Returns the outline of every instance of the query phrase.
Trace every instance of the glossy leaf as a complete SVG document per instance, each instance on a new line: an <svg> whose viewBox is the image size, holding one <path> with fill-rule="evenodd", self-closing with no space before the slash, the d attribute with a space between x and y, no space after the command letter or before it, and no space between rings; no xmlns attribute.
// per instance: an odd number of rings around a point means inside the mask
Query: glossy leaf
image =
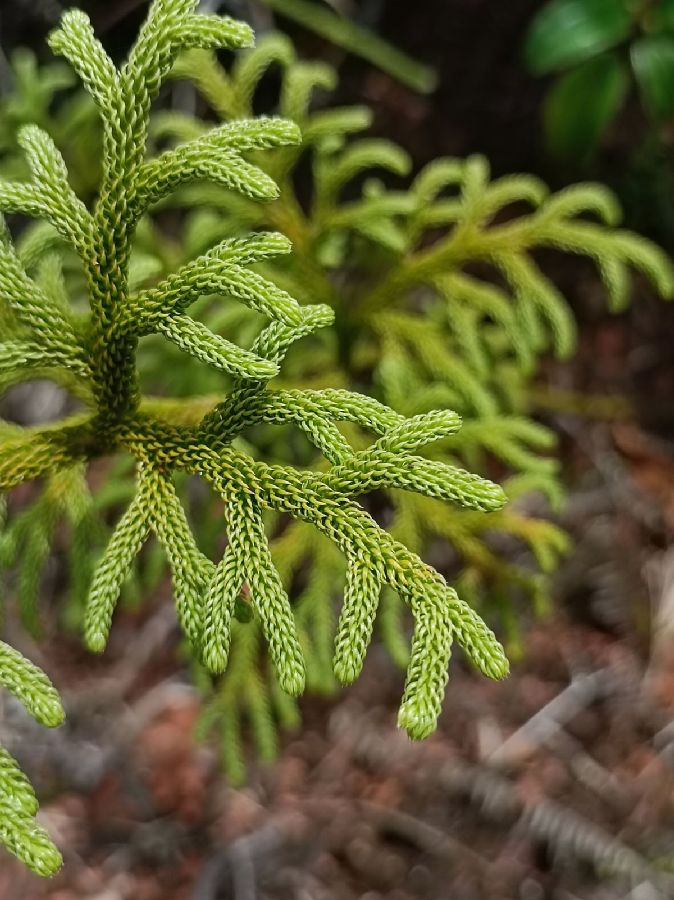
<svg viewBox="0 0 674 900"><path fill-rule="evenodd" d="M543 74L563 69L585 61L615 46L628 37L632 21L632 17L627 0L553 0L541 9L531 23L525 43L525 63L534 74Z"/></svg>
<svg viewBox="0 0 674 900"><path fill-rule="evenodd" d="M653 117L659 120L666 119L674 115L674 36L662 34L642 38L636 41L631 48L631 61L644 106Z"/></svg>
<svg viewBox="0 0 674 900"><path fill-rule="evenodd" d="M547 96L544 111L544 124L546 137L551 153L561 160L580 162L586 161L593 153L602 135L621 107L628 89L629 79L624 66L616 54L608 54L587 62L561 77Z"/></svg>

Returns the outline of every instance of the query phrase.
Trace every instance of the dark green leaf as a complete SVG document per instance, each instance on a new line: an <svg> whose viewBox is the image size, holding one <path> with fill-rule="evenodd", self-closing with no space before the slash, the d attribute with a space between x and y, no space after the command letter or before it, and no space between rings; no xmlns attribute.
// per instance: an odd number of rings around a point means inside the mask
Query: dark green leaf
<svg viewBox="0 0 674 900"><path fill-rule="evenodd" d="M583 62L616 45L628 37L632 21L632 16L626 0L553 0L540 10L531 23L525 43L525 63L534 74L544 74Z"/></svg>
<svg viewBox="0 0 674 900"><path fill-rule="evenodd" d="M563 160L583 163L592 155L603 133L618 111L625 97L629 83L628 73L616 53L604 55L589 61L561 77L549 93L544 108L544 123L547 141L553 155Z"/></svg>
<svg viewBox="0 0 674 900"><path fill-rule="evenodd" d="M634 43L631 49L631 61L645 108L655 118L661 120L674 116L674 37L662 34L641 38Z"/></svg>
<svg viewBox="0 0 674 900"><path fill-rule="evenodd" d="M674 31L674 0L662 0L653 8L649 10L645 18L645 26L648 31L652 33L656 33L662 31Z"/></svg>

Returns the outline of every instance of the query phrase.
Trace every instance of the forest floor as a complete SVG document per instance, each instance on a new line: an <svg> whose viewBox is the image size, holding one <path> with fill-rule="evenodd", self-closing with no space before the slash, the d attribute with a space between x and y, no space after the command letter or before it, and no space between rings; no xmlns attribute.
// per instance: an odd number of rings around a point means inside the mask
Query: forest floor
<svg viewBox="0 0 674 900"><path fill-rule="evenodd" d="M252 761L247 786L233 789L220 775L216 751L193 738L200 703L183 670L172 609L163 593L142 614L119 617L111 656L95 661L73 640L22 647L64 687L68 725L44 737L11 702L4 715L16 742L8 746L37 780L44 821L65 853L63 873L45 883L5 859L0 867L1 900L393 900L657 900L674 896L674 551L667 549L674 524L674 452L670 440L638 423L624 396L613 420L577 415L572 402L618 383L627 369L625 322L605 320L583 332L581 351L573 367L550 367L538 391L544 414L560 433L570 491L562 521L576 542L555 581L554 616L522 619L523 653L506 682L492 684L455 659L439 731L423 744L412 744L394 725L403 677L379 648L373 647L360 682L331 700L306 699L302 732L285 736L279 761L265 766Z"/></svg>
<svg viewBox="0 0 674 900"><path fill-rule="evenodd" d="M65 688L70 723L49 741L31 732L27 722L14 721L28 768L41 773L43 797L50 783L60 785L52 800L43 804L41 817L65 853L63 873L45 883L5 859L0 867L0 896L5 900L215 900L219 897L237 900L326 900L448 898L455 900L544 900L647 900L674 896L674 654L657 639L647 657L627 639L560 615L528 631L526 658L504 683L489 683L455 663L439 732L423 744L413 744L395 728L395 711L403 680L381 653L373 652L362 680L333 703L307 702L303 732L287 738L277 764L253 767L246 788L230 788L219 775L216 754L191 738L199 707L192 690L176 676L170 650L134 666L131 678L125 678L119 663L84 674L84 664L57 652L49 663L60 684L70 675L72 689ZM141 630L150 644L166 627L161 608ZM661 561L665 578L673 572L671 554Z"/></svg>

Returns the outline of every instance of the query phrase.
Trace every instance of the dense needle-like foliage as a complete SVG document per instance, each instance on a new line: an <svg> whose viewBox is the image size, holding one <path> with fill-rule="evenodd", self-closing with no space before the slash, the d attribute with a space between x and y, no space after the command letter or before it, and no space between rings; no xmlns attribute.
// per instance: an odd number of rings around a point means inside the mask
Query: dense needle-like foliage
<svg viewBox="0 0 674 900"><path fill-rule="evenodd" d="M30 180L0 182L0 210L39 218L49 225L31 233L19 254L6 230L0 240L1 368L5 385L45 374L66 385L83 403L83 410L45 427L2 427L0 446L0 490L41 478L71 512L86 463L105 455L124 454L135 459L136 489L93 572L84 617L85 641L93 651L104 649L123 580L148 537L155 534L169 561L178 618L195 656L212 672L222 672L228 664L232 619L250 612L263 633L280 689L293 697L305 688L305 663L296 621L267 539L263 514L268 510L308 524L334 543L346 560L346 589L335 642L334 671L342 683L352 682L360 673L383 586L394 590L410 606L415 625L399 722L416 739L432 732L442 703L452 642L456 640L485 674L501 678L508 669L501 645L479 617L435 571L378 524L354 498L381 488L415 492L480 511L497 509L505 502L501 487L451 464L419 455L420 448L454 434L461 424L458 414L446 409L405 417L373 399L341 389L306 390L270 389L290 345L333 321L333 309L323 304L303 305L250 266L290 252L289 238L276 232L261 231L221 240L152 287L135 289L130 273L134 234L146 211L175 190L194 181L210 181L257 204L279 197L277 183L256 164L259 150L297 145L301 134L294 122L277 118L238 119L201 133L155 157L146 153L151 105L181 50L248 47L253 37L245 23L195 12L196 0L155 0L126 63L118 69L98 42L84 13L69 11L50 38L51 48L70 62L96 103L103 126L103 175L98 194L90 210L72 189L62 156L47 132L29 125L18 135L32 174ZM231 385L207 410L189 400L167 402L141 394L136 361L140 338L154 333L200 363L231 375ZM33 821L37 803L27 781L5 754L0 770L0 835L10 849L41 875L57 869L60 855ZM232 444L243 432L261 423L299 427L327 460L320 470L264 462ZM200 477L221 497L227 545L221 560L211 560L197 545L175 485L178 472ZM0 650L0 680L46 725L57 725L63 716L54 689L43 674L5 645ZM214 293L224 294L255 310L265 320L250 349L227 340L188 313L195 300ZM58 275L38 265L57 236L78 256L86 279L88 311L70 304ZM364 448L353 448L337 423L353 423L375 436Z"/></svg>
<svg viewBox="0 0 674 900"><path fill-rule="evenodd" d="M385 173L388 183L409 171L406 152L387 141L358 136L370 123L367 108L313 108L311 95L334 86L334 73L326 65L301 62L284 36L270 34L226 71L211 54L194 51L179 58L172 75L192 80L211 109L225 122L248 118L259 95L257 89L271 66L281 73L279 111L299 123L304 141L257 160L282 187L279 198L263 206L219 187L188 186L169 201L187 209L182 252L198 252L213 236L236 235L243 228L278 228L293 239L294 255L264 261L264 273L307 302L319 300L336 310L336 328L313 341L311 353L290 354L283 376L293 388L335 383L366 389L400 412L416 416L436 406L452 407L466 417L463 428L432 448L433 458L484 470L494 456L509 474L504 486L512 500L541 491L556 505L562 494L555 460L549 454L555 437L529 416L529 389L541 354L569 355L575 344L575 324L565 297L539 263L541 249L585 256L596 265L614 310L623 310L631 291L630 267L642 271L665 297L672 293L672 265L652 243L617 227L621 212L609 191L596 184L580 184L551 195L539 180L523 174L492 180L484 158L436 160L420 172L406 191L391 189L378 173ZM567 544L560 529L514 505L485 515L457 509L427 497L393 491L385 497L391 532L419 552L427 553L439 539L458 553L461 592L473 605L499 615L513 644L518 640L512 599L523 593L541 607L549 596L547 578ZM300 522L285 530L274 543L287 584L295 586L297 615L311 647L310 683L315 689L330 690L331 598L343 577L340 558ZM270 746L273 730L260 715L259 690L251 702L226 679L207 712L205 724L222 729L226 767L237 772L235 742L239 712L247 704L261 750ZM383 593L380 621L384 642L396 660L406 663L406 645L400 604L392 592ZM172 110L156 117L153 137L159 142L197 138L206 126L194 118ZM227 313L214 301L202 313L216 331L243 335L256 323L247 311ZM157 267L181 247L149 229L140 236L144 250ZM193 390L195 369L175 357L170 368L176 392ZM166 369L166 352L157 343L144 358L153 381ZM239 683L249 682L258 662L251 649L234 665ZM282 435L276 442L271 434L265 436L277 457L297 452ZM513 553L513 539L530 550L530 554ZM202 380L204 393L216 387ZM307 169L312 177L307 197Z"/></svg>
<svg viewBox="0 0 674 900"><path fill-rule="evenodd" d="M307 303L320 302L336 311L336 329L322 329L290 350L277 385L285 390L319 392L328 387L364 389L404 415L417 416L439 406L460 411L466 423L426 451L438 462L475 469L508 472L504 486L514 505L492 512L464 509L418 493L381 489L369 507L387 518L389 533L416 552L426 555L440 542L456 554L457 586L462 597L499 620L514 650L520 635L513 600L522 594L540 607L548 602L548 578L567 542L559 528L527 511L526 497L539 490L555 505L561 498L551 433L530 418L529 389L541 353L568 354L574 345L574 324L565 299L538 263L537 250L547 247L588 256L596 263L616 310L630 295L630 265L643 270L666 296L672 291L671 265L651 243L616 227L620 213L610 193L596 185L577 185L550 197L543 183L527 175L491 180L484 158L438 160L425 168L406 191L392 189L371 173L387 172L387 182L406 174L410 164L403 150L383 140L358 137L371 120L367 108L314 108L312 96L335 85L330 67L298 60L287 38L269 33L254 50L240 52L229 72L208 52L188 49L175 60L170 75L189 79L223 122L249 123L267 72L282 73L278 113L298 124L303 142L258 148L247 143L246 158L281 186L280 193L263 203L226 183L186 184L159 202L158 215L139 219L129 260L128 288L153 303L184 290L174 271L181 262L196 279L189 286L193 316L237 346L251 347L264 319L265 310L246 301L239 270L221 271L210 250L215 242L243 239L250 230L273 229L293 240L293 254L268 252L256 257L254 271ZM79 624L93 569L121 505L135 496L132 457L127 455L107 471L107 483L92 493L83 464L48 473L38 500L10 517L0 540L0 566L16 569L15 588L25 625L35 630L40 577L61 522L68 522L70 585L66 621ZM252 620L245 596L238 603L227 675L216 685L199 666L195 671L208 699L200 730L220 735L224 768L234 781L243 778L242 729L248 721L258 752L267 759L276 753L276 721L290 727L298 722L297 706L267 669L262 622ZM327 693L336 685L332 661L337 618L334 611L345 586L344 554L311 523L266 511L274 561L291 598L310 688ZM224 389L235 390L236 370L204 365L200 354L189 354L161 328L140 330L136 359L143 387L164 397L153 408L175 424L192 425L221 400ZM16 247L23 266L55 301L85 311L89 289L75 252L41 224L24 232ZM309 417L292 426L276 417L257 421L253 432L234 438L236 448L287 463L326 468L312 444L334 463ZM21 81L25 102L5 106L4 118L12 127L30 98L47 129L63 138L76 170L93 120L83 97L68 98L88 128L73 131L59 105L44 102L52 76L33 71ZM175 472L176 491L188 510L201 551L215 559L221 546L222 501L208 502L183 472ZM149 139L154 148L207 138L210 126L191 115L169 110L152 116ZM404 607L393 590L383 589L378 623L385 646L403 668L410 661ZM138 599L156 584L164 566L159 542L149 542L121 588L124 596ZM91 386L67 369L41 369L37 359L32 369L8 366L0 375L5 385L30 375L48 374L91 403ZM360 449L368 447L361 420L341 424L339 433ZM92 166L70 178L89 197ZM223 303L222 294L245 300L242 304ZM9 171L21 171L15 154Z"/></svg>

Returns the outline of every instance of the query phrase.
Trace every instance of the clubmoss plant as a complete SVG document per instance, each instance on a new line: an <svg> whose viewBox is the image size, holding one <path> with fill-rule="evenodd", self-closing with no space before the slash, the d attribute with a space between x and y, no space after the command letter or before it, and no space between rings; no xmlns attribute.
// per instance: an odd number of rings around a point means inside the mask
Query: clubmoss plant
<svg viewBox="0 0 674 900"><path fill-rule="evenodd" d="M540 181L525 174L492 180L484 158L436 160L420 172L406 191L390 187L411 168L406 152L387 141L358 136L371 122L367 108L315 108L312 97L335 86L335 75L327 65L299 61L286 37L270 34L254 50L240 54L228 71L211 55L194 50L178 58L172 77L191 79L212 111L226 122L250 117L260 83L271 66L281 73L279 112L300 124L303 144L276 150L257 162L283 187L278 198L262 206L219 186L188 186L167 201L188 210L181 242L167 243L149 227L140 238L149 258L166 259L173 253L196 252L215 237L234 236L246 228L277 228L293 239L294 255L266 260L260 270L306 302L320 301L336 310L336 329L316 337L310 353L290 353L282 378L295 389L330 383L366 389L399 412L416 416L436 406L451 406L467 418L462 429L435 445L430 452L439 461L509 474L503 487L515 501L539 490L557 508L563 495L552 450L555 436L531 418L529 391L540 357L548 353L567 358L575 344L575 324L565 297L539 262L542 249L580 255L595 263L615 311L623 309L631 293L630 267L642 271L663 295L670 296L674 282L670 262L654 245L619 227L620 209L610 192L596 184L575 185L552 196ZM559 528L516 505L487 514L455 509L432 498L389 490L384 501L390 532L417 552L428 553L439 541L453 550L462 595L500 621L514 649L520 634L513 600L524 594L540 609L548 604L548 580L568 542ZM296 618L309 661L308 682L313 689L329 693L333 684L331 657L333 599L344 576L340 558L301 521L285 529L272 543L284 580L295 601ZM273 716L292 726L298 714L285 703L279 706L272 681L254 678L261 661L249 628L246 652L232 662L236 676L225 680L206 708L202 729L221 733L224 762L231 775L242 772L238 721L249 718L258 749L266 757L275 742ZM408 659L401 604L392 592L383 592L380 622L384 644L402 666ZM194 118L172 110L155 117L153 135L156 141L197 139L206 126ZM242 337L256 324L247 311L224 311L219 301L206 302L203 315L215 331ZM193 365L176 357L170 371L176 391L187 391L197 378ZM155 380L166 367L166 353L157 342L143 361ZM275 457L297 456L298 447L266 435ZM234 684L258 684L250 698ZM307 169L313 176L307 193Z"/></svg>
<svg viewBox="0 0 674 900"><path fill-rule="evenodd" d="M328 66L299 61L283 35L268 35L255 50L240 55L229 72L211 55L196 51L180 56L172 75L191 79L215 114L230 122L250 115L259 82L272 64L281 68L280 112L300 124L303 144L280 149L259 162L283 188L278 199L262 206L218 187L190 186L169 200L191 210L183 235L186 247L245 228L278 228L293 239L294 256L265 261L265 272L297 297L321 301L335 310L337 326L312 354L292 354L283 376L297 387L325 379L352 387L362 385L399 411L412 416L446 404L467 417L463 429L434 448L437 458L483 468L495 456L512 474L505 488L513 498L540 489L556 505L562 496L555 461L549 456L555 437L531 419L529 391L539 361L545 353L567 358L575 344L575 325L567 300L539 262L540 251L553 250L587 257L597 268L615 312L630 301L632 268L641 271L665 297L671 295L674 284L671 264L657 246L618 226L621 211L610 192L597 184L578 184L551 195L540 180L523 174L492 180L484 157L434 160L417 175L408 190L395 190L372 174L388 173L388 182L407 173L411 163L402 149L385 140L358 137L370 122L367 108L312 109L312 93L334 87L334 74ZM420 497L393 495L394 523L408 542L424 549L439 535L463 556L465 585L494 599L518 587L539 601L546 593L545 581L528 566L515 566L491 547L486 534L500 531L528 543L544 572L550 570L566 544L558 529L511 508L478 518ZM205 126L190 116L166 111L155 120L155 139L198 137ZM203 311L220 330L241 333L247 326L240 318L226 320L219 305ZM309 198L297 199L297 173L308 160L313 178ZM147 250L161 259L166 250L146 232ZM176 385L187 384L194 376L175 367ZM158 352L153 365L158 372L164 357Z"/></svg>
<svg viewBox="0 0 674 900"><path fill-rule="evenodd" d="M212 111L225 123L249 123L260 100L257 88L271 66L282 77L278 113L298 123L303 142L246 150L246 158L281 186L280 194L263 202L224 183L187 183L157 202L153 216L139 219L128 267L128 290L150 297L172 288L175 268L209 256L213 244L272 228L292 239L294 252L260 255L253 270L306 303L320 302L336 311L336 328L318 330L290 349L275 387L288 390L361 389L407 416L422 415L437 406L455 409L466 418L463 427L425 451L436 461L499 476L513 504L491 512L469 510L400 489L380 491L366 505L408 549L426 556L442 546L442 566L471 605L498 623L514 653L519 644L518 602L525 598L539 610L549 605L549 578L568 543L562 531L529 508L532 492L541 492L557 508L562 498L552 433L531 418L529 392L542 354L569 355L575 342L575 327L566 299L540 264L541 249L584 255L596 264L615 310L624 307L631 290L630 267L642 270L666 297L673 290L671 264L651 243L617 227L620 212L611 194L599 185L576 185L551 196L539 180L524 175L492 180L484 158L435 160L404 190L391 187L410 170L406 152L389 142L360 136L371 122L368 109L315 107L336 81L331 67L299 60L286 37L269 33L255 49L241 51L228 71L207 51L192 49L178 55L169 76L192 81ZM134 497L133 469L128 456L108 472L105 488L90 491L84 466L47 475L38 501L10 519L0 542L0 565L16 569L14 585L25 624L35 630L41 573L60 521L70 525L68 622L79 623L94 565L121 504ZM274 561L291 599L310 689L327 694L336 687L332 661L338 606L345 580L344 556L310 523L266 511ZM206 699L201 731L220 735L223 761L230 779L240 780L244 774L242 734L248 722L256 748L265 759L273 755L278 722L291 727L299 720L296 706L268 669L261 622L234 622L229 668L213 694L213 679L195 666ZM232 372L206 365L159 329L142 333L135 357L142 385L156 395L153 408L175 424L192 425L235 387ZM59 234L41 223L21 236L16 251L25 269L58 304L73 303L81 319L89 290L73 250L59 244ZM252 347L264 317L258 307L222 301L238 291L231 272L193 289L192 317L237 346ZM267 421L235 439L234 446L255 456L326 471L307 427ZM222 535L222 505L176 472L175 483L203 553L215 559ZM153 115L148 136L153 150L208 139L209 124L171 109ZM406 609L392 589L383 590L378 625L385 647L403 668L409 661ZM159 581L162 564L156 541L146 546L121 589L133 601ZM91 404L92 386L66 368L46 372ZM369 445L362 427L342 422L340 432L360 451ZM5 385L27 374L26 367L2 372Z"/></svg>
<svg viewBox="0 0 674 900"><path fill-rule="evenodd" d="M322 304L303 306L250 266L291 251L287 236L263 231L220 241L153 287L135 290L130 287L130 263L134 234L142 216L161 199L185 184L207 180L258 203L278 197L276 182L247 156L266 148L295 145L301 137L296 124L281 118L236 119L150 158L146 152L151 105L181 50L245 47L253 43L249 26L226 18L195 13L196 0L155 0L125 65L116 68L81 11L67 12L49 45L70 62L96 103L103 125L103 175L97 199L90 210L73 191L63 159L51 138L38 127L23 128L19 137L33 176L29 182L0 182L0 209L44 219L79 257L86 279L89 309L86 315L30 277L6 231L0 242L0 292L3 326L0 366L15 381L45 372L69 384L86 403L84 410L48 426L3 429L0 445L0 489L7 491L32 479L53 479L58 472L77 472L102 455L126 454L136 461L136 489L93 573L85 611L85 640L93 651L104 650L124 577L151 533L157 536L170 565L178 619L195 656L212 672L223 672L229 660L232 622L241 606L247 607L263 632L280 690L293 697L303 691L306 667L295 618L270 549L263 516L266 510L310 524L338 547L346 562L346 589L335 642L334 670L341 682L351 683L360 673L383 587L394 589L410 607L415 624L399 723L415 739L432 732L442 705L451 646L455 639L484 673L498 679L508 672L502 647L481 619L434 570L379 525L354 498L382 488L416 492L478 510L495 510L505 502L502 488L456 466L419 455L420 448L454 434L461 424L458 414L444 409L407 418L373 399L344 390L273 390L269 387L292 343L333 321L333 310ZM201 363L229 373L233 385L205 413L200 403L157 400L141 394L136 363L139 339L155 333ZM58 867L59 855L32 823L35 802L16 766L5 757L0 773L0 815L5 844L40 875ZM232 445L245 430L262 424L289 424L302 430L327 461L321 470L266 463ZM222 500L227 546L221 560L212 560L199 549L174 483L177 472L202 478ZM188 313L201 295L222 292L254 309L266 321L249 350L227 340ZM0 652L0 678L44 722L55 725L62 716L52 688L32 666L9 650ZM337 425L352 422L375 436L364 449L354 449Z"/></svg>
<svg viewBox="0 0 674 900"><path fill-rule="evenodd" d="M36 873L45 876L52 874L61 866L61 856L45 830L34 820L38 809L38 802L31 784L12 757L4 748L0 747L0 841ZM7 644L0 641L0 685L14 695L37 721L46 726L53 727L60 725L65 716L57 691L44 673Z"/></svg>

